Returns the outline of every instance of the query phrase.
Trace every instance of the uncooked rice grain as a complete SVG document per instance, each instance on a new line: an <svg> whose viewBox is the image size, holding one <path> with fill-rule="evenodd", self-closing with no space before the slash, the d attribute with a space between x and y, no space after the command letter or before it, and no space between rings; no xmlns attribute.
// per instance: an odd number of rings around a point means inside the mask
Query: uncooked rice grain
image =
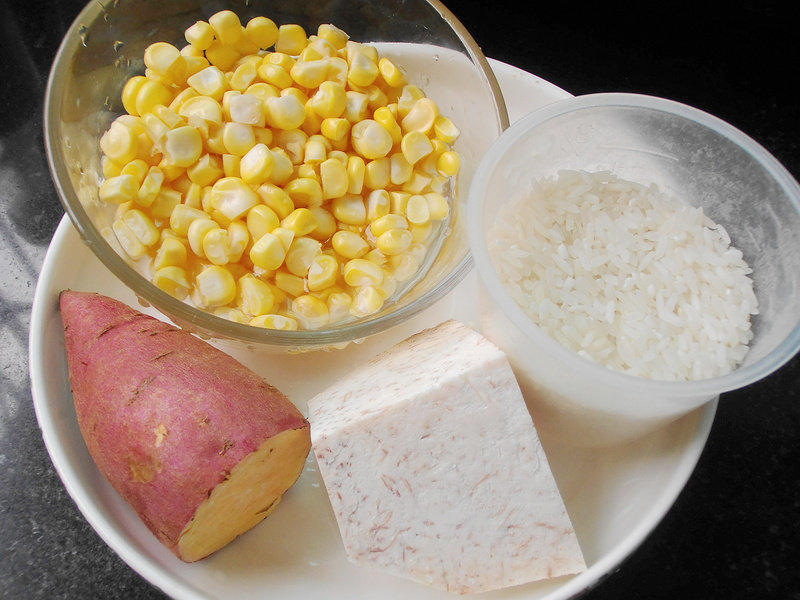
<svg viewBox="0 0 800 600"><path fill-rule="evenodd" d="M583 356L618 371L659 380L695 380L727 374L743 360L752 336L750 317L758 312L750 270L740 251L731 246L727 231L704 214L703 210L666 195L656 186L647 186L621 179L609 172L562 171L556 176L535 181L529 193L512 199L502 207L488 235L490 255L502 281L519 307L554 339Z"/></svg>

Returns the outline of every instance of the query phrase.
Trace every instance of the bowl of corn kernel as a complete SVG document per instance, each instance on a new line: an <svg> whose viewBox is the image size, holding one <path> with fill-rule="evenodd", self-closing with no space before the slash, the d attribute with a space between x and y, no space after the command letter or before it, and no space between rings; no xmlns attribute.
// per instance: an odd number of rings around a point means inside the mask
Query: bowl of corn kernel
<svg viewBox="0 0 800 600"><path fill-rule="evenodd" d="M209 9L202 2L121 0L107 6L90 2L68 31L52 67L45 104L45 140L51 172L64 207L79 234L106 267L139 297L181 326L206 337L291 350L337 346L375 334L408 320L448 293L472 267L462 209L472 174L485 150L509 123L503 99L486 58L454 15L436 0L408 0L295 3L244 0Z"/></svg>

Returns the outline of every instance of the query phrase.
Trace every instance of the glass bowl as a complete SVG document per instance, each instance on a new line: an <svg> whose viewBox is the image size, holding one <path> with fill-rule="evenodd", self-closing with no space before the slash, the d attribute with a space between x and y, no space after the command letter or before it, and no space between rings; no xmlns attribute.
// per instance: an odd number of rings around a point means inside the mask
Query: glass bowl
<svg viewBox="0 0 800 600"><path fill-rule="evenodd" d="M587 446L601 446L627 442L675 419L725 392L746 386L770 374L793 357L800 346L800 187L790 173L758 143L722 120L686 105L639 94L591 94L560 101L526 116L506 130L485 155L473 179L467 210L468 233L480 284L481 328L486 335L508 353L538 427L563 443ZM646 185L655 184L665 193L702 207L706 215L726 229L735 247L741 250L751 270L759 313L751 319L753 338L743 362L733 371L720 376L684 381L664 381L629 375L594 362L560 344L526 316L504 287L489 253L490 232L502 204L531 188L533 181L555 175L559 170L610 171L621 178Z"/></svg>
<svg viewBox="0 0 800 600"><path fill-rule="evenodd" d="M267 0L234 0L224 4L245 22L255 15L267 16L278 24L298 23L312 34L321 23L331 23L347 32L352 40L378 43L382 53L406 68L410 82L419 85L462 130L454 148L461 154L461 167L446 235L434 260L409 290L368 318L315 330L277 331L231 322L176 299L151 283L108 243L101 231L108 230L114 217L114 206L103 206L97 195L102 176L98 140L113 119L124 112L119 98L124 84L132 75L144 73L143 52L151 42L166 41L182 47L184 30L196 21L207 18L220 8L196 1L122 0L111 3L90 2L69 28L54 61L47 86L44 119L46 148L52 176L64 207L79 234L110 272L131 289L145 306L152 305L178 325L207 338L243 342L254 347L291 351L336 347L370 336L408 320L449 292L471 268L463 209L473 173L486 148L509 125L506 109L497 81L479 47L451 12L436 0L336 0L290 3Z"/></svg>

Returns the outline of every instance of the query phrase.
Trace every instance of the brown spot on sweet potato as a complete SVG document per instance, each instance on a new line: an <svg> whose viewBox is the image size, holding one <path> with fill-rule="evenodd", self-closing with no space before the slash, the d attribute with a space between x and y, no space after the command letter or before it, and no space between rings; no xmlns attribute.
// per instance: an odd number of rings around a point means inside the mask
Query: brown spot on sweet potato
<svg viewBox="0 0 800 600"><path fill-rule="evenodd" d="M230 439L226 439L223 444L222 449L219 451L219 455L224 455L228 450L234 446L234 442Z"/></svg>
<svg viewBox="0 0 800 600"><path fill-rule="evenodd" d="M130 406L137 401L139 396L142 392L153 380L155 376L148 376L138 385L134 389L130 397L126 402L126 406Z"/></svg>
<svg viewBox="0 0 800 600"><path fill-rule="evenodd" d="M174 353L174 350L167 350L151 358L150 360L154 362L166 357Z"/></svg>
<svg viewBox="0 0 800 600"><path fill-rule="evenodd" d="M138 483L149 483L154 479L156 474L161 470L161 465L159 461L151 459L146 461L141 461L131 458L129 461L129 469L131 481Z"/></svg>

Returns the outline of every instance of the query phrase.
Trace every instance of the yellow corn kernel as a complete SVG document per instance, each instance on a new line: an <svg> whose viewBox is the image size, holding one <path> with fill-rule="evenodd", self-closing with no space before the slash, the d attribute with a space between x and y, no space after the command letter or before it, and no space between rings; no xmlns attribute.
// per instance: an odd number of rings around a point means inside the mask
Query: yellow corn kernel
<svg viewBox="0 0 800 600"><path fill-rule="evenodd" d="M300 177L290 181L285 185L284 189L292 201L295 207L304 207L308 208L321 205L323 200L321 184L315 179L304 177Z"/></svg>
<svg viewBox="0 0 800 600"><path fill-rule="evenodd" d="M236 298L236 282L231 272L223 266L217 265L209 265L195 277L195 287L200 305L206 307L216 307L225 305L230 303Z"/></svg>
<svg viewBox="0 0 800 600"><path fill-rule="evenodd" d="M271 129L264 127L253 127L254 136L255 138L256 144L264 144L268 146L271 146L274 140L274 136ZM274 163L274 156L273 161Z"/></svg>
<svg viewBox="0 0 800 600"><path fill-rule="evenodd" d="M248 211L260 202L259 196L242 179L234 177L224 177L215 182L211 190L211 203L212 207L230 221L243 217Z"/></svg>
<svg viewBox="0 0 800 600"><path fill-rule="evenodd" d="M144 52L144 62L146 67L157 73L163 81L169 84L180 84L185 81L187 70L186 60L178 48L167 42L154 42L147 47Z"/></svg>
<svg viewBox="0 0 800 600"><path fill-rule="evenodd" d="M320 127L320 131L323 136L328 139L335 142L340 142L346 139L351 127L350 121L346 118L326 118L321 121Z"/></svg>
<svg viewBox="0 0 800 600"><path fill-rule="evenodd" d="M226 122L223 126L222 141L227 153L239 156L243 156L256 144L253 128L251 125L233 122Z"/></svg>
<svg viewBox="0 0 800 600"><path fill-rule="evenodd" d="M135 159L126 165L120 170L119 175L132 175L136 182L140 186L150 167L143 159Z"/></svg>
<svg viewBox="0 0 800 600"><path fill-rule="evenodd" d="M266 233L268 233L280 225L280 220L275 212L270 208L263 204L259 204L249 210L246 217L246 226L253 240L257 240Z"/></svg>
<svg viewBox="0 0 800 600"><path fill-rule="evenodd" d="M411 232L407 229L396 228L386 231L377 237L376 246L384 255L389 256L400 254L406 251L413 241Z"/></svg>
<svg viewBox="0 0 800 600"><path fill-rule="evenodd" d="M266 104L266 121L272 127L284 130L293 130L298 128L302 125L305 118L305 106L296 96L290 94L282 96L268 98Z"/></svg>
<svg viewBox="0 0 800 600"><path fill-rule="evenodd" d="M175 95L168 106L170 109L180 114L180 110L184 103L191 98L199 96L196 90L190 87L186 87ZM190 73L194 75L194 72Z"/></svg>
<svg viewBox="0 0 800 600"><path fill-rule="evenodd" d="M282 129L275 132L274 143L274 149L279 149L285 153L293 165L298 165L303 162L305 146L309 137L305 132L300 129Z"/></svg>
<svg viewBox="0 0 800 600"><path fill-rule="evenodd" d="M172 165L180 167L188 167L192 165L200 158L203 148L203 142L200 134L197 129L189 125L185 125L169 130L166 134L163 150L165 159Z"/></svg>
<svg viewBox="0 0 800 600"><path fill-rule="evenodd" d="M170 188L166 188L162 186L149 208L150 213L153 218L164 221L168 221L174 208L181 203L182 199L180 192Z"/></svg>
<svg viewBox="0 0 800 600"><path fill-rule="evenodd" d="M289 72L297 60L291 55L284 52L280 52L276 50L276 51L268 53L262 58L262 63L274 64L282 67L285 71Z"/></svg>
<svg viewBox="0 0 800 600"><path fill-rule="evenodd" d="M396 229L408 229L408 222L403 215L394 213L389 213L372 221L370 224L370 229L372 233L376 238L381 236L384 233Z"/></svg>
<svg viewBox="0 0 800 600"><path fill-rule="evenodd" d="M289 272L299 277L305 277L311 264L316 256L321 253L321 245L319 241L309 237L295 237L285 257L285 266Z"/></svg>
<svg viewBox="0 0 800 600"><path fill-rule="evenodd" d="M332 58L338 56L337 48L328 40L318 35L309 36L307 47L304 49L300 56L304 58L312 56L318 58Z"/></svg>
<svg viewBox="0 0 800 600"><path fill-rule="evenodd" d="M328 295L326 302L329 312L329 322L334 323L338 322L348 316L352 300L351 296L345 292L341 291L337 291Z"/></svg>
<svg viewBox="0 0 800 600"><path fill-rule="evenodd" d="M333 158L324 160L320 165L320 176L323 199L328 199L337 198L343 196L347 193L350 183L346 167L340 160Z"/></svg>
<svg viewBox="0 0 800 600"><path fill-rule="evenodd" d="M403 70L387 57L381 57L378 62L378 66L381 76L385 83L391 87L402 87L407 83L407 79Z"/></svg>
<svg viewBox="0 0 800 600"><path fill-rule="evenodd" d="M283 263L286 256L286 250L280 238L273 233L265 233L255 241L249 252L249 257L255 266L268 271L272 271L278 269Z"/></svg>
<svg viewBox="0 0 800 600"><path fill-rule="evenodd" d="M202 243L203 254L208 261L215 265L226 265L230 260L231 248L230 239L227 231L221 228L215 228L210 230L203 236Z"/></svg>
<svg viewBox="0 0 800 600"><path fill-rule="evenodd" d="M288 70L281 65L271 62L265 58L257 69L257 73L260 79L280 90L288 88L292 86L293 80Z"/></svg>
<svg viewBox="0 0 800 600"><path fill-rule="evenodd" d="M374 120L381 124L389 133L392 139L393 144L400 143L403 134L400 126L397 122L394 114L388 106L381 106L374 111L373 116Z"/></svg>
<svg viewBox="0 0 800 600"><path fill-rule="evenodd" d="M260 49L264 50L273 46L278 38L278 26L270 19L263 16L256 16L249 20L245 27L245 34L251 42Z"/></svg>
<svg viewBox="0 0 800 600"><path fill-rule="evenodd" d="M401 186L402 191L414 194L422 193L426 192L432 180L432 177L415 170L412 174L411 178Z"/></svg>
<svg viewBox="0 0 800 600"><path fill-rule="evenodd" d="M278 289L286 293L290 297L296 297L305 294L305 279L281 269L275 272L274 277L275 284Z"/></svg>
<svg viewBox="0 0 800 600"><path fill-rule="evenodd" d="M180 54L184 55L184 59L186 66L186 77L188 77L211 65L200 50L200 55L189 55L182 49ZM187 48L193 48L193 46L187 46Z"/></svg>
<svg viewBox="0 0 800 600"><path fill-rule="evenodd" d="M242 92L239 90L227 89L223 94L222 99L220 103L222 108L223 119L227 121L231 121L230 106L232 98L237 97L242 95Z"/></svg>
<svg viewBox="0 0 800 600"><path fill-rule="evenodd" d="M187 78L187 84L199 94L204 96L208 96L219 102L222 100L224 92L228 90L228 81L220 67L212 65L194 74Z"/></svg>
<svg viewBox="0 0 800 600"><path fill-rule="evenodd" d="M170 104L173 98L173 94L164 84L159 81L148 78L139 88L136 95L135 106L135 113L130 113L141 115L151 112L156 105L162 104L166 106Z"/></svg>
<svg viewBox="0 0 800 600"><path fill-rule="evenodd" d="M151 206L159 193L164 180L164 174L158 167L152 166L149 169L136 193L135 202L141 206L147 207Z"/></svg>
<svg viewBox="0 0 800 600"><path fill-rule="evenodd" d="M179 192L183 195L187 193L192 184L192 182L188 177L185 171L179 176L171 182L171 188Z"/></svg>
<svg viewBox="0 0 800 600"><path fill-rule="evenodd" d="M290 55L298 55L304 49L307 44L307 36L305 31L300 25L294 24L282 24L278 30L278 37L275 43L275 51L284 53Z"/></svg>
<svg viewBox="0 0 800 600"><path fill-rule="evenodd" d="M335 257L326 254L319 254L313 260L309 267L307 277L308 287L310 291L321 291L334 285L338 278L339 268L339 264Z"/></svg>
<svg viewBox="0 0 800 600"><path fill-rule="evenodd" d="M249 321L249 325L253 326L284 331L290 331L297 330L299 327L297 321L290 316L274 314L267 314L255 317Z"/></svg>
<svg viewBox="0 0 800 600"><path fill-rule="evenodd" d="M149 247L154 245L160 240L160 232L151 219L151 218L139 209L129 209L124 212L121 218L143 245Z"/></svg>
<svg viewBox="0 0 800 600"><path fill-rule="evenodd" d="M354 90L348 90L346 93L346 102L344 118L353 123L360 121L368 117L369 111L369 98L365 93Z"/></svg>
<svg viewBox="0 0 800 600"><path fill-rule="evenodd" d="M224 177L231 177L240 178L241 174L240 171L241 159L242 157L232 154L227 153L222 155L222 165Z"/></svg>
<svg viewBox="0 0 800 600"><path fill-rule="evenodd" d="M330 141L318 134L313 134L307 138L304 148L303 161L304 163L319 164L326 160L328 152L330 148Z"/></svg>
<svg viewBox="0 0 800 600"><path fill-rule="evenodd" d="M362 225L366 223L366 207L362 197L355 194L347 194L338 198L334 198L331 202L331 212L338 221L350 225Z"/></svg>
<svg viewBox="0 0 800 600"><path fill-rule="evenodd" d="M235 220L229 224L227 230L229 242L229 254L228 258L231 263L238 263L241 259L250 242L250 236L249 231L245 223L240 220Z"/></svg>
<svg viewBox="0 0 800 600"><path fill-rule="evenodd" d="M344 49L349 38L348 34L332 24L320 24L317 31L318 36L328 41L337 49Z"/></svg>
<svg viewBox="0 0 800 600"><path fill-rule="evenodd" d="M267 98L279 96L279 90L274 86L268 83L259 81L249 86L243 93L249 95L253 95L261 99L262 103L266 103Z"/></svg>
<svg viewBox="0 0 800 600"><path fill-rule="evenodd" d="M304 106L304 113L305 111L305 105L309 100L309 96L301 88L297 87L289 87L279 91L279 96L291 95L295 96Z"/></svg>
<svg viewBox="0 0 800 600"><path fill-rule="evenodd" d="M389 157L382 157L366 163L365 170L364 185L368 188L374 190L388 187L391 182L390 176L391 172L391 162Z"/></svg>
<svg viewBox="0 0 800 600"><path fill-rule="evenodd" d="M142 243L121 218L117 218L112 223L112 229L120 245L129 257L134 260L142 258L147 252L147 247Z"/></svg>
<svg viewBox="0 0 800 600"><path fill-rule="evenodd" d="M225 129L224 124L218 125L210 124L207 131L204 135L204 149L206 152L220 155L226 153L226 151L223 140Z"/></svg>
<svg viewBox="0 0 800 600"><path fill-rule="evenodd" d="M329 60L327 80L335 83L345 88L348 86L347 75L349 68L346 60L339 56L333 56Z"/></svg>
<svg viewBox="0 0 800 600"><path fill-rule="evenodd" d="M367 199L367 221L372 222L388 214L391 210L391 198L389 193L384 189L378 189L371 191Z"/></svg>
<svg viewBox="0 0 800 600"><path fill-rule="evenodd" d="M265 127L265 109L263 101L258 97L252 94L245 94L232 95L229 100L229 110L230 120L236 122L256 127Z"/></svg>
<svg viewBox="0 0 800 600"><path fill-rule="evenodd" d="M264 144L255 144L241 159L239 168L241 178L247 183L251 185L259 185L267 181L272 172L274 164L274 158L269 148Z"/></svg>
<svg viewBox="0 0 800 600"><path fill-rule="evenodd" d="M383 269L378 265L370 261L363 258L356 258L348 261L343 268L343 276L346 283L352 287L371 286L379 286L383 283L384 273Z"/></svg>
<svg viewBox="0 0 800 600"><path fill-rule="evenodd" d="M352 56L348 55L349 68L348 75L348 81L352 84L359 87L365 87L371 85L375 80L379 73L378 63L366 52L355 52Z"/></svg>
<svg viewBox="0 0 800 600"><path fill-rule="evenodd" d="M144 129L148 138L152 140L155 146L161 151L163 150L163 142L169 130L165 123L152 112L148 112L142 116L141 121Z"/></svg>
<svg viewBox="0 0 800 600"><path fill-rule="evenodd" d="M350 308L350 314L358 318L362 318L370 315L380 310L384 303L384 299L374 286L369 285L358 288L352 300Z"/></svg>
<svg viewBox="0 0 800 600"><path fill-rule="evenodd" d="M351 143L355 151L364 158L370 160L387 156L393 145L392 137L385 127L375 120L370 119L366 119L353 125L351 129Z"/></svg>
<svg viewBox="0 0 800 600"><path fill-rule="evenodd" d="M428 206L430 220L439 221L446 219L449 213L449 204L446 197L443 194L435 192L431 192L424 195Z"/></svg>
<svg viewBox="0 0 800 600"><path fill-rule="evenodd" d="M390 180L393 185L401 185L407 182L412 176L414 167L405 157L402 152L391 154L390 161Z"/></svg>
<svg viewBox="0 0 800 600"><path fill-rule="evenodd" d="M181 299L185 298L188 294L190 286L186 271L183 267L176 265L170 265L157 269L154 273L152 281L156 286L176 298Z"/></svg>
<svg viewBox="0 0 800 600"><path fill-rule="evenodd" d="M416 85L409 84L403 87L401 94L397 100L397 116L401 118L401 119L407 115L419 99L426 98L425 93Z"/></svg>
<svg viewBox="0 0 800 600"><path fill-rule="evenodd" d="M241 55L235 47L224 44L219 40L215 39L209 47L205 50L205 55L210 64L224 72L226 72L233 68L233 67L240 58Z"/></svg>
<svg viewBox="0 0 800 600"><path fill-rule="evenodd" d="M364 256L370 249L369 245L362 236L354 232L345 230L339 230L331 237L331 244L336 253L345 258L349 259L360 258Z"/></svg>
<svg viewBox="0 0 800 600"><path fill-rule="evenodd" d="M195 255L201 258L205 257L203 246L203 239L209 232L220 228L218 223L210 218L206 217L204 218L198 218L191 221L188 226L186 235L190 248Z"/></svg>
<svg viewBox="0 0 800 600"><path fill-rule="evenodd" d="M277 186L270 183L265 183L258 187L256 191L262 202L274 211L279 218L284 218L294 210L295 206L291 198L285 190Z"/></svg>
<svg viewBox="0 0 800 600"><path fill-rule="evenodd" d="M119 164L113 161L106 156L101 156L101 170L103 177L107 178L114 177L120 175L123 167Z"/></svg>
<svg viewBox="0 0 800 600"><path fill-rule="evenodd" d="M236 67L229 79L229 85L231 89L242 91L246 90L257 78L257 68L252 61L246 61Z"/></svg>
<svg viewBox="0 0 800 600"><path fill-rule="evenodd" d="M390 261L392 268L392 278L398 282L404 282L409 280L419 269L419 262L415 256L411 254L406 253L390 257Z"/></svg>
<svg viewBox="0 0 800 600"><path fill-rule="evenodd" d="M197 219L207 219L208 215L205 211L182 204L178 204L173 210L170 216L169 223L170 229L180 236L185 238L188 234L189 228L192 222Z"/></svg>
<svg viewBox="0 0 800 600"><path fill-rule="evenodd" d="M447 177L455 176L460 171L460 156L456 151L450 150L442 153L437 161L437 170L443 175Z"/></svg>
<svg viewBox="0 0 800 600"><path fill-rule="evenodd" d="M435 102L429 98L419 98L413 105L405 117L403 117L400 124L404 132L409 132L413 131L420 132L427 134L432 128L436 119L439 115L439 109Z"/></svg>
<svg viewBox="0 0 800 600"><path fill-rule="evenodd" d="M415 194L410 197L406 206L405 215L408 222L413 225L423 225L431 219L429 205L426 196Z"/></svg>
<svg viewBox="0 0 800 600"><path fill-rule="evenodd" d="M327 305L324 301L310 294L304 294L297 297L292 301L291 312L297 319L304 329L317 329L327 324L329 319L329 313Z"/></svg>
<svg viewBox="0 0 800 600"><path fill-rule="evenodd" d="M345 46L345 55L348 61L352 61L356 54L360 53L365 55L377 63L379 59L379 55L376 47L370 44L358 42L352 40L348 40Z"/></svg>
<svg viewBox="0 0 800 600"><path fill-rule="evenodd" d="M321 83L315 93L309 100L315 112L322 118L334 118L341 117L345 111L347 99L346 94L346 90L343 84L328 80Z"/></svg>
<svg viewBox="0 0 800 600"><path fill-rule="evenodd" d="M456 142L460 134L459 130L450 118L443 115L438 115L433 122L435 137L446 144L452 144Z"/></svg>
<svg viewBox="0 0 800 600"><path fill-rule="evenodd" d="M134 176L130 174L122 174L120 175L108 178L103 182L99 189L99 197L102 201L113 204L121 204L135 200L137 196L139 187Z"/></svg>
<svg viewBox="0 0 800 600"><path fill-rule="evenodd" d="M289 72L293 80L300 86L304 88L316 88L326 79L328 71L328 59L318 59L316 60L298 60L291 68Z"/></svg>
<svg viewBox="0 0 800 600"><path fill-rule="evenodd" d="M271 312L275 305L275 297L270 286L265 282L250 274L246 274L238 280L237 289L238 287L238 304L245 313L254 316L264 315Z"/></svg>
<svg viewBox="0 0 800 600"><path fill-rule="evenodd" d="M128 80L123 87L121 98L123 106L130 115L138 116L139 114L136 107L136 100L140 89L147 81L146 77L142 75L137 75L128 79Z"/></svg>
<svg viewBox="0 0 800 600"><path fill-rule="evenodd" d="M317 226L317 221L313 212L307 208L302 207L296 209L280 221L280 226L293 231L296 237L309 235Z"/></svg>
<svg viewBox="0 0 800 600"><path fill-rule="evenodd" d="M137 138L134 131L128 126L119 120L115 120L101 138L99 144L102 151L108 158L118 164L123 165L128 163L136 158L138 149Z"/></svg>
<svg viewBox="0 0 800 600"><path fill-rule="evenodd" d="M365 173L365 162L362 157L354 155L349 155L346 168L348 176L349 185L348 186L348 193L353 194L361 194L362 192Z"/></svg>
<svg viewBox="0 0 800 600"><path fill-rule="evenodd" d="M153 263L153 268L157 270L171 266L185 267L187 259L187 253L186 246L180 241L174 238L166 237L162 241L156 253Z"/></svg>
<svg viewBox="0 0 800 600"><path fill-rule="evenodd" d="M184 37L189 44L201 51L206 49L211 45L214 40L214 31L211 25L205 21L199 20L185 30Z"/></svg>
<svg viewBox="0 0 800 600"><path fill-rule="evenodd" d="M274 228L271 233L277 237L281 243L285 251L289 252L288 251L295 237L294 231L281 226Z"/></svg>
<svg viewBox="0 0 800 600"><path fill-rule="evenodd" d="M194 183L202 187L210 185L219 178L223 176L222 162L218 155L212 154L203 154L195 163L187 168L186 173L189 179Z"/></svg>
<svg viewBox="0 0 800 600"><path fill-rule="evenodd" d="M230 10L222 10L209 17L208 22L213 29L215 35L223 44L232 45L237 43L242 34L242 26L239 18L237 14Z"/></svg>
<svg viewBox="0 0 800 600"><path fill-rule="evenodd" d="M433 146L425 133L418 131L410 131L403 136L401 143L401 150L403 155L409 164L413 165L433 151Z"/></svg>
<svg viewBox="0 0 800 600"><path fill-rule="evenodd" d="M223 306L215 308L213 312L214 315L227 320L243 324L248 324L250 320L243 312L237 308Z"/></svg>

